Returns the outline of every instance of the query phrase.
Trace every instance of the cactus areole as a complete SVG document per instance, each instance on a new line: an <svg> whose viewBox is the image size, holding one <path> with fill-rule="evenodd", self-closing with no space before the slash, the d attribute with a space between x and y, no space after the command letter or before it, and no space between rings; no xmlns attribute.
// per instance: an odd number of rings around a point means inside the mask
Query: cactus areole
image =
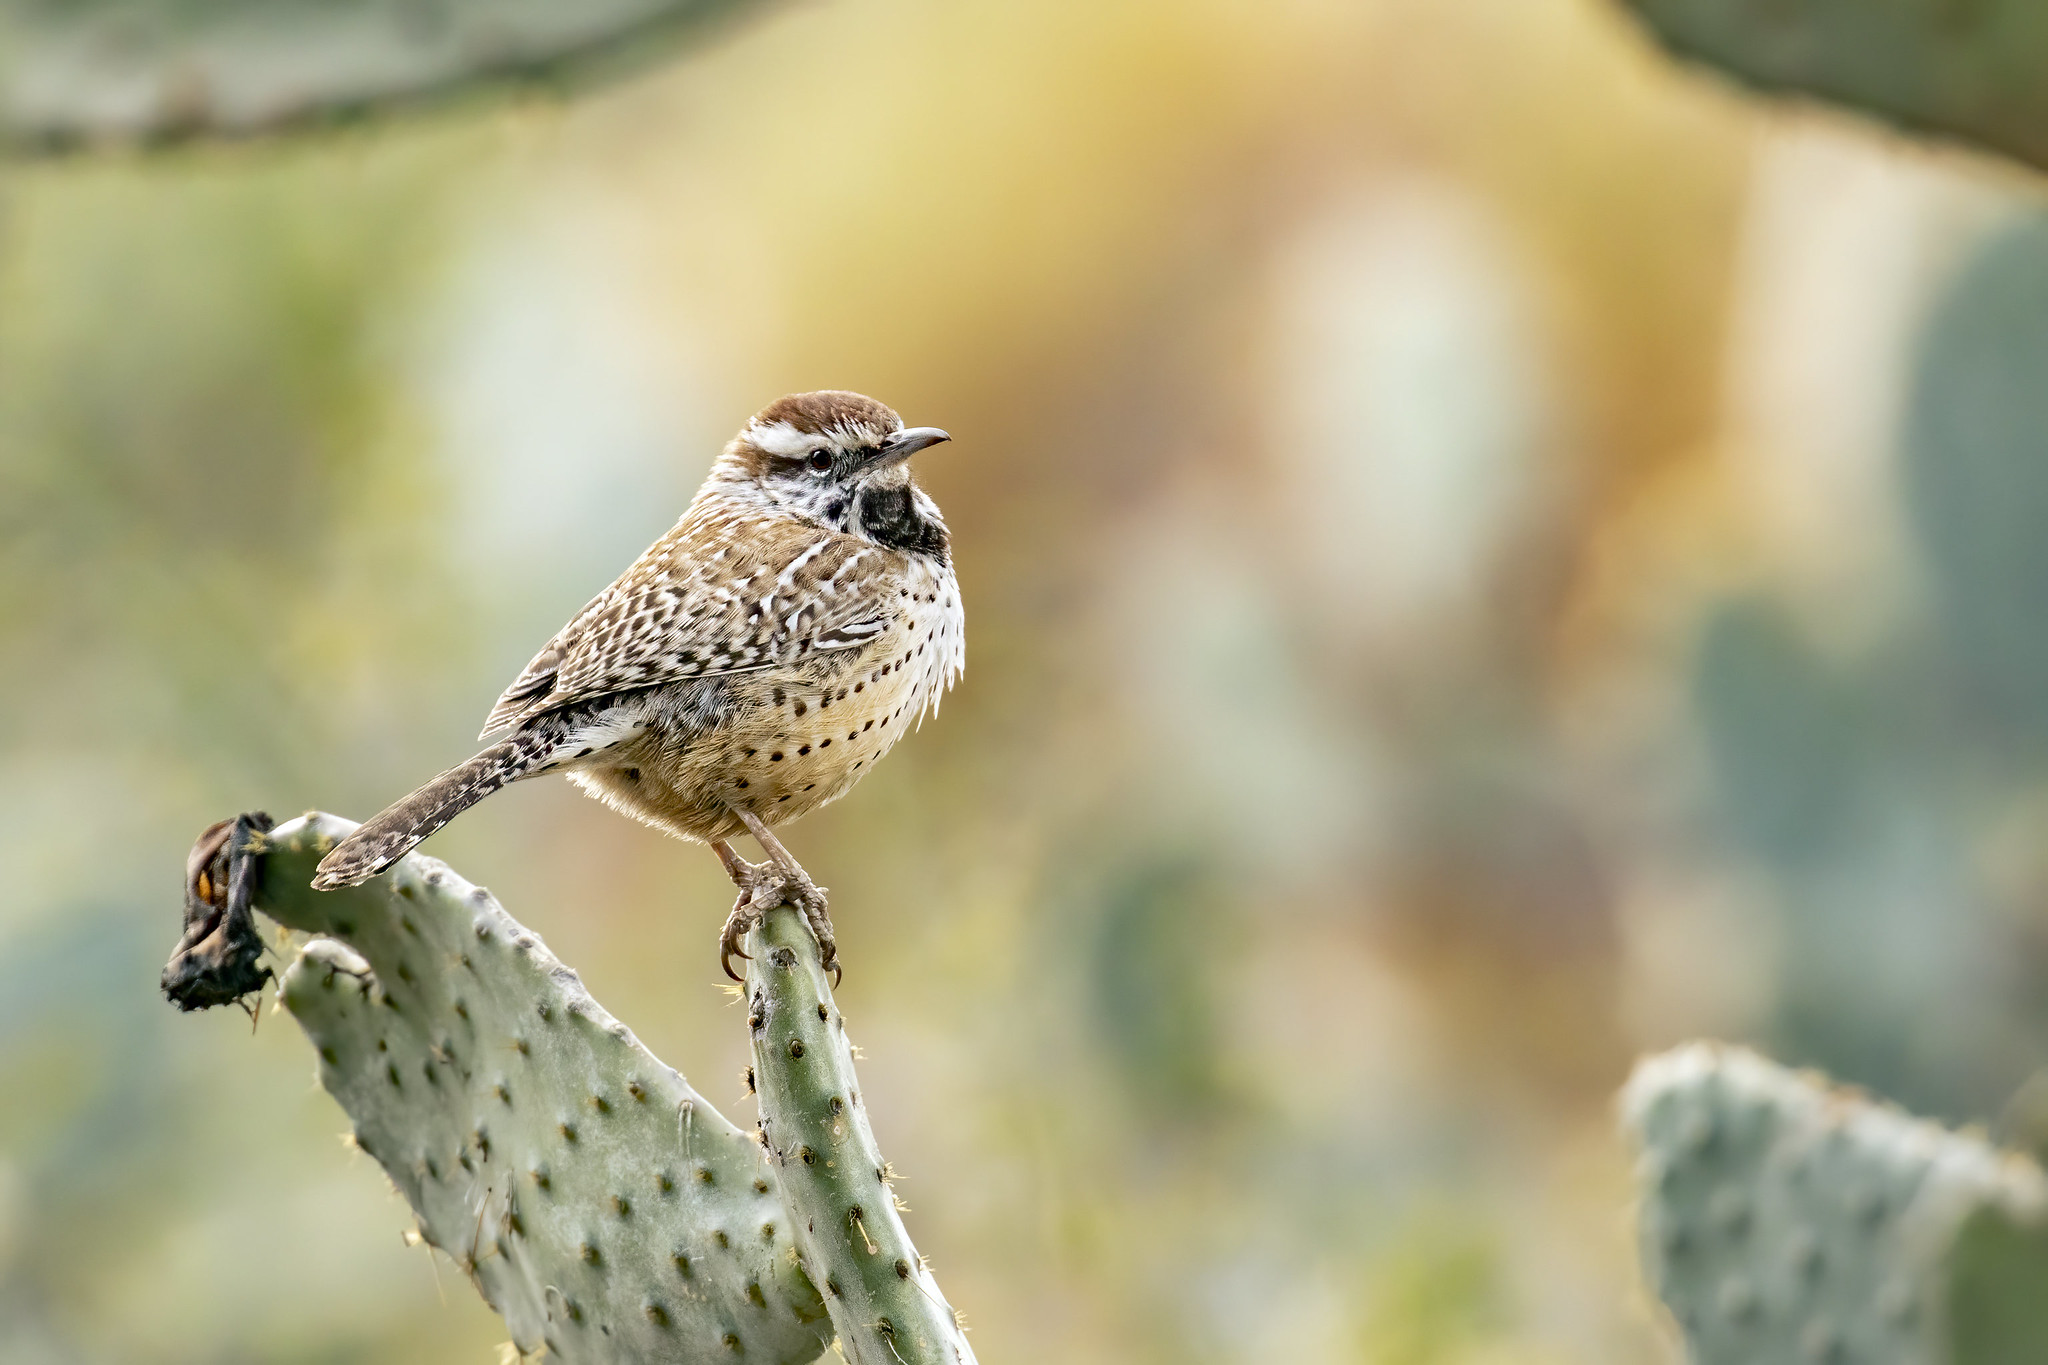
<svg viewBox="0 0 2048 1365"><path fill-rule="evenodd" d="M415 1211L419 1238L449 1256L506 1322L518 1351L576 1362L812 1361L840 1334L851 1361L972 1361L951 1311L900 1225L866 1121L848 1106L858 1084L813 943L795 912L776 913L749 946L774 979L751 992L791 1037L768 1049L753 1025L764 1128L742 1132L592 999L575 974L483 891L431 858L414 855L359 888L313 892L312 868L354 825L313 813L268 831L260 816L208 830L188 875L187 926L164 986L186 1008L230 1002L261 986L246 921L250 906L311 936L279 979L279 997L315 1045L320 1080L352 1119L351 1142L378 1162ZM800 1181L766 1136L836 1133L873 1189L835 1243L814 1227L816 1208L845 1209L860 1173L798 1162ZM794 1009L816 1026L799 1037L782 1023Z"/></svg>

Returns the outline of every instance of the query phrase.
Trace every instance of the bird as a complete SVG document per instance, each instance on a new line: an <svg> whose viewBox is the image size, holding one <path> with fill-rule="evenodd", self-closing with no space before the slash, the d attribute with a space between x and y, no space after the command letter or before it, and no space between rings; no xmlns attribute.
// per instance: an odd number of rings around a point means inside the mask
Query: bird
<svg viewBox="0 0 2048 1365"><path fill-rule="evenodd" d="M965 670L964 612L947 526L936 503L913 481L910 457L951 438L939 427L906 427L892 408L858 393L831 390L788 395L760 410L723 449L679 521L541 648L490 709L480 739L502 736L362 824L323 857L312 884L319 891L360 884L384 871L460 814L510 783L558 772L616 811L714 850L740 893L720 935L720 965L731 978L746 934L780 903L798 907L819 943L821 965L840 975L826 898L774 831L845 794L939 703ZM766 855L759 865L742 859L731 841L749 833Z"/></svg>

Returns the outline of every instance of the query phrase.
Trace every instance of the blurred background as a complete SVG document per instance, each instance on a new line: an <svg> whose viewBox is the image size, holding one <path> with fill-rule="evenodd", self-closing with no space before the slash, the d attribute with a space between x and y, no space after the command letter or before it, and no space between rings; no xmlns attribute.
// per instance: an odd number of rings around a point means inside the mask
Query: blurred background
<svg viewBox="0 0 2048 1365"><path fill-rule="evenodd" d="M989 1360L1647 1365L1676 1358L1638 1281L1612 1096L1636 1053L1701 1033L1749 1041L1949 1120L1992 1124L2048 1052L2048 475L2048 218L2034 182L2000 163L1905 144L1836 115L1771 111L1672 63L1598 0L832 0L783 6L604 90L275 144L11 164L0 185L0 1362L491 1362L506 1332L450 1265L400 1241L412 1217L346 1131L288 1017L175 1016L156 993L192 837L235 810L370 812L470 751L481 713L537 645L679 514L721 442L787 390L849 386L956 435L920 472L953 527L971 627L965 684L855 795L788 835L832 897L878 1137L905 1176L911 1226ZM743 1029L720 985L713 936L732 898L715 860L541 780L493 798L428 844L545 937L606 1005L745 1126Z"/></svg>

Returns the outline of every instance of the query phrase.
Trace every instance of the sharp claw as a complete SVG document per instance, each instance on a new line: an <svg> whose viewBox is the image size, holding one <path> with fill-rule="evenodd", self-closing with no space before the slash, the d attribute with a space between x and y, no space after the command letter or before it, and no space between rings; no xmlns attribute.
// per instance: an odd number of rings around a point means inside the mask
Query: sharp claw
<svg viewBox="0 0 2048 1365"><path fill-rule="evenodd" d="M732 960L735 956L750 961L751 957L740 944L744 935L758 920L758 916L748 916L752 893L743 888L743 893L731 911L720 936L720 963L723 973L732 981L744 983L744 978L733 970Z"/></svg>
<svg viewBox="0 0 2048 1365"><path fill-rule="evenodd" d="M816 886L799 871L793 876L764 864L747 866L746 880L739 882L741 892L721 940L720 964L725 975L736 982L744 979L732 969L732 958L754 960L739 944L745 932L761 922L767 914L786 904L801 912L820 948L821 966L832 972L832 984L836 988L843 979L843 969L839 964L826 907L826 889ZM745 925L735 934L736 921Z"/></svg>
<svg viewBox="0 0 2048 1365"><path fill-rule="evenodd" d="M721 967L725 975L737 982L743 982L744 978L732 970L731 959L735 956L751 962L751 955L745 952L737 940L729 931L721 938Z"/></svg>

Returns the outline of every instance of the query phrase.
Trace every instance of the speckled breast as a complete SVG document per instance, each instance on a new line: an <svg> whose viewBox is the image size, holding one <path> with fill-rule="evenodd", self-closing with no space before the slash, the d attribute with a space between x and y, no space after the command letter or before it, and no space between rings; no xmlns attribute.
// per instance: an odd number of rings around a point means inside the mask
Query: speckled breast
<svg viewBox="0 0 2048 1365"><path fill-rule="evenodd" d="M871 769L939 697L961 664L962 622L957 588L948 572L920 574L900 591L902 608L891 627L860 648L819 655L792 672L734 681L734 719L715 741L725 752L725 803L744 806L770 824L786 821L839 797Z"/></svg>
<svg viewBox="0 0 2048 1365"><path fill-rule="evenodd" d="M907 574L891 625L861 646L811 655L794 667L731 675L727 680L727 723L677 749L657 740L619 746L602 769L574 774L577 781L616 809L691 838L729 838L742 831L730 808L745 808L770 825L784 824L850 791L937 700L962 667L965 623L951 568L941 566Z"/></svg>

